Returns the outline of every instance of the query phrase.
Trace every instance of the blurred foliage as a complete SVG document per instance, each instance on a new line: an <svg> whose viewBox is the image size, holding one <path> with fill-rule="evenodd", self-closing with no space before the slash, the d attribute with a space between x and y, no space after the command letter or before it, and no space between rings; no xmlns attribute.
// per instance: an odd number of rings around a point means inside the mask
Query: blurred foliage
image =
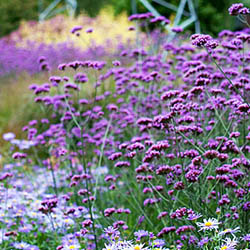
<svg viewBox="0 0 250 250"><path fill-rule="evenodd" d="M33 98L32 92L27 88L31 82L45 82L47 79L47 75L43 74L39 74L32 76L26 73L21 74L23 75L15 76L10 76L5 78L1 78L0 93L0 134L7 132L12 131L21 138L22 126L27 124L28 119L33 118L38 118L41 114L41 112L37 112L37 106L32 105L34 96ZM1 144L1 138L0 139L0 146Z"/></svg>
<svg viewBox="0 0 250 250"><path fill-rule="evenodd" d="M4 0L0 0L0 37L4 36L10 33L18 28L21 22L25 20L38 20L39 13L47 7L54 1L52 0L8 0L10 1ZM110 0L78 0L77 15L83 12L88 13L89 16L93 17L98 15L100 11L105 5L110 4ZM62 5L63 3L59 4Z"/></svg>
<svg viewBox="0 0 250 250"><path fill-rule="evenodd" d="M93 18L88 17L86 14L81 14L74 18L70 17L66 17L62 15L58 15L41 23L32 21L26 22L23 21L17 32L13 32L11 35L11 39L17 42L18 46L25 47L29 46L29 42L34 42L38 44L44 43L45 44L57 44L66 42L71 43L82 49L93 48L97 46L102 46L110 48L110 50L116 49L119 44L125 44L129 41L134 41L136 36L135 32L128 31L131 24L128 20L127 16L124 12L119 14L118 16L115 16L111 7L102 9L97 17ZM82 26L82 30L80 32L80 36L76 36L69 31L75 26ZM86 33L87 28L93 28L93 33ZM89 45L94 45L93 47Z"/></svg>
<svg viewBox="0 0 250 250"><path fill-rule="evenodd" d="M0 0L0 37L5 35L18 28L21 20L38 20L39 11L46 8L53 0ZM235 18L229 16L227 10L235 0L194 0L198 16L201 23L201 29L203 33L217 34L221 29L230 29L234 30L240 27ZM78 0L77 14L86 13L90 16L93 17L97 16L103 7L110 5L113 7L116 15L126 11L128 15L132 14L132 0ZM172 10L163 7L151 0L147 0L163 15L169 17L173 14ZM138 13L147 12L147 9L141 4L139 0L134 0L136 3ZM180 0L165 0L177 6L179 4ZM248 7L250 7L249 0L241 0ZM194 32L192 25L188 28Z"/></svg>
<svg viewBox="0 0 250 250"><path fill-rule="evenodd" d="M209 33L215 36L219 32L224 29L228 29L233 30L240 28L240 23L233 17L229 16L228 9L231 5L231 4L237 2L234 0L193 0L198 17L200 22L201 28L202 33ZM132 14L132 7L131 0L108 0L114 8L116 14L118 14L126 8L128 15ZM169 18L173 15L173 11L156 3L152 0L147 1L152 4L160 14ZM147 12L148 10L141 4L139 0L134 0L136 1L137 11L139 13ZM177 6L181 2L178 0L165 0L166 2L171 3ZM245 4L245 6L250 7L249 0L242 0L241 2ZM194 25L192 25L188 28L194 33ZM189 11L186 4L185 10Z"/></svg>
<svg viewBox="0 0 250 250"><path fill-rule="evenodd" d="M18 28L19 25L22 20L37 20L38 18L39 3L38 0L8 0L10 1L4 0L0 0L0 37L8 34L14 30ZM43 2L44 6L48 5L51 1L52 0L43 0Z"/></svg>
<svg viewBox="0 0 250 250"><path fill-rule="evenodd" d="M78 0L77 13L78 14L82 13L83 12L87 13L90 17L94 17L98 15L102 8L109 4L109 0Z"/></svg>
<svg viewBox="0 0 250 250"><path fill-rule="evenodd" d="M6 35L7 34L18 27L21 20L24 19L28 20L31 19L35 19L37 18L36 1L22 0L12 0L10 1L0 0L0 36Z"/></svg>
<svg viewBox="0 0 250 250"><path fill-rule="evenodd" d="M236 2L235 0L209 0L211 1L203 0L196 0L196 9L201 26L201 29L203 33L209 33L214 35L220 32L220 31L224 29L235 30L243 27L236 17L233 17L228 14L228 9L231 5L232 4ZM249 6L249 0L241 1L241 2L245 4L245 6Z"/></svg>

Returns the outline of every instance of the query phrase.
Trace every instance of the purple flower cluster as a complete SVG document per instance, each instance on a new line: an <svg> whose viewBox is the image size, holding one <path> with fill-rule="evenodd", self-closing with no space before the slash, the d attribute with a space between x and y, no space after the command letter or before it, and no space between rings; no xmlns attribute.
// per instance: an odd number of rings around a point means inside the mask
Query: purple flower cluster
<svg viewBox="0 0 250 250"><path fill-rule="evenodd" d="M232 4L230 8L228 10L229 14L233 16L236 16L240 14L245 15L250 13L250 10L248 8L244 7L245 6L241 3L234 3L236 4Z"/></svg>
<svg viewBox="0 0 250 250"><path fill-rule="evenodd" d="M161 221L185 218L191 221L200 217L199 213L204 213L200 209L204 203L206 213L211 213L211 208L232 206L232 199L243 199L248 193L246 174L249 164L243 153L247 153L248 127L244 133L240 125L249 114L248 104L235 89L236 85L242 96L248 85L247 71L239 72L237 68L246 67L241 60L236 60L235 56L240 58L241 48L224 46L234 39L232 34L227 35L225 31L223 37L218 39L222 47L211 46L213 39L206 35L192 35L193 45L214 49L198 53L187 46L164 45L177 59L162 62L161 57L144 54L141 64L136 53L124 55L136 61L129 67L116 62L109 69L104 61L74 61L59 65L59 69L65 72L74 70L74 82L70 82L68 77L50 76L50 83L31 87L37 97L35 101L53 110L53 114L47 127L39 133L33 128L38 124L29 124L27 128L28 135L35 141L37 147L46 144L52 145L51 155L57 159L57 169L67 158L71 163L73 158L87 157L87 163L78 164L81 172L77 174L70 170L69 179L69 187L77 190L77 195L83 196L82 203L85 204L98 202L98 196L87 187L95 182L96 178L90 168L99 164L96 158L88 158L86 148L92 151L104 161L109 173L103 175L104 182L103 193L118 192L132 183L132 179L141 186L141 204L146 210L157 206L163 209L158 213L151 212L150 217ZM90 79L89 73L94 70L98 74L96 89L102 86L110 79L115 82L115 89L89 98L81 95L84 85L79 84ZM112 224L114 228L127 227L126 220L117 217L137 213L130 208L129 213L113 205L102 209L105 218L118 218ZM184 240L183 234L195 230L191 225L175 226L169 228L165 227L157 232L159 237L172 232L178 237ZM176 197L181 195L185 201L185 192L191 192L191 187L199 190L199 201L190 207L180 206ZM248 211L248 203L242 201L236 211L229 210L225 216L234 220L240 220L240 213ZM83 220L84 229L93 230L94 218ZM225 68L225 76L212 63L211 57L217 60L219 65ZM201 193L206 191L217 182L219 187L205 195ZM244 32L235 32L237 37L248 37L249 29ZM166 201L174 201L175 206L163 210ZM230 75L234 83L234 89L227 80L226 75ZM174 82L179 79L183 84L175 87ZM218 118L218 113L227 113L225 118ZM227 128L224 119L229 120L232 126ZM127 197L131 196L133 191L128 186ZM67 150L67 141L72 141L72 146ZM248 39L243 40L248 47ZM222 187L226 192L218 192ZM173 71L180 72L174 75ZM164 81L170 82L167 86ZM85 188L80 187L84 183ZM201 183L205 185L203 190Z"/></svg>
<svg viewBox="0 0 250 250"><path fill-rule="evenodd" d="M129 47L130 45L120 43L113 55L108 51L107 45L99 46L93 45L93 46L85 50L75 47L69 43L64 43L53 45L40 44L28 43L26 47L20 47L15 43L2 38L0 41L0 77L7 75L13 74L17 75L23 72L27 72L30 74L34 74L43 71L55 70L60 63L74 60L78 59L79 60L87 58L92 59L101 59L107 56L115 59L116 55L119 54L124 47Z"/></svg>
<svg viewBox="0 0 250 250"><path fill-rule="evenodd" d="M218 42L213 39L212 38L210 35L196 34L195 34L191 36L192 44L196 46L197 47L206 47L208 49L216 49L214 48L218 47Z"/></svg>
<svg viewBox="0 0 250 250"><path fill-rule="evenodd" d="M158 53L152 54L144 47L125 51L111 64L95 59L68 61L57 66L63 76L49 76L49 82L31 85L30 89L34 94L34 105L43 111L43 120L31 120L23 129L29 139L34 143L30 151L12 153L17 168L13 173L6 168L1 180L11 182L18 177L18 166L34 166L37 162L36 170L38 177L43 176L41 172L50 173L50 183L41 191L41 201L34 208L48 223L40 225L44 231L48 230L65 235L57 249L99 249L105 238L109 238L110 244L103 249L123 249L134 244L128 241L119 241L119 237L127 235L128 230L133 233L140 243L133 249L143 249L145 240L151 241L155 235L166 240L167 244L178 247L187 246L191 248L202 247L212 239L200 235L199 224L203 230L220 229L221 224L214 219L195 224L198 217L214 218L219 214L224 226L230 227L240 225L244 239L242 245L249 239L247 220L250 208L249 197L250 186L249 177L250 129L249 118L250 112L249 103L250 99L249 62L250 29L235 32L223 31L216 41L207 35L194 34L191 38L192 44L205 49L197 50L188 44L180 44L179 41L162 45ZM150 13L131 15L130 20L142 20L148 19L154 22L164 22L164 18L154 18ZM19 219L25 215L26 206L13 210L13 217ZM169 52L166 60L162 60L162 54L165 49ZM39 63L45 63L49 58L40 58ZM22 226L19 231L31 230ZM160 247L165 243L157 238ZM120 62L127 57L129 63ZM46 194L51 190L55 195ZM92 90L87 89L92 83ZM9 226L10 232L15 227Z"/></svg>

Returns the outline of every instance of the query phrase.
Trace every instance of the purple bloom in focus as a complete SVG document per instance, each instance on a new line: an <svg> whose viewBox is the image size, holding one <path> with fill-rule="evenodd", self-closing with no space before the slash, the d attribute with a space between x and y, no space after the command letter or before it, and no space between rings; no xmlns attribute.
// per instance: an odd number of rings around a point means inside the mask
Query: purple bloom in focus
<svg viewBox="0 0 250 250"><path fill-rule="evenodd" d="M250 242L250 234L248 234L242 237L243 241L245 241Z"/></svg>
<svg viewBox="0 0 250 250"><path fill-rule="evenodd" d="M217 41L213 40L211 36L210 35L200 34L195 34L191 36L192 44L196 46L197 47L206 47L208 49L213 49L217 47L218 45Z"/></svg>
<svg viewBox="0 0 250 250"><path fill-rule="evenodd" d="M244 7L239 10L239 14L246 15L250 13L250 10L248 8Z"/></svg>
<svg viewBox="0 0 250 250"><path fill-rule="evenodd" d="M230 8L228 10L230 15L235 16L236 16L240 14L249 14L250 12L248 8L244 7L243 3L234 3L236 4L232 4Z"/></svg>
<svg viewBox="0 0 250 250"><path fill-rule="evenodd" d="M204 46L207 42L211 40L213 38L209 35L199 34L194 34L191 36L192 44L198 47L200 47Z"/></svg>

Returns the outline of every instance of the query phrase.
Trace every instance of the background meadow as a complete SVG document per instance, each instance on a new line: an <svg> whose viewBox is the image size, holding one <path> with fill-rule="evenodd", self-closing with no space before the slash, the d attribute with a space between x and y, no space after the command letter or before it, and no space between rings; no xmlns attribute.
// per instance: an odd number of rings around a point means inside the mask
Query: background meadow
<svg viewBox="0 0 250 250"><path fill-rule="evenodd" d="M115 6L112 1L101 1L100 6L88 8L82 2L75 17L60 14L42 22L32 20L37 14L34 2L30 1L30 13L17 24L3 15L4 35L0 40L0 153L0 249L50 250L87 249L122 250L213 249L223 250L248 249L250 240L249 220L250 200L249 158L250 154L249 92L250 88L250 52L249 3L227 3L224 12L213 13L214 19L207 26L206 34L193 34L192 26L186 30L173 26L174 13L166 13L160 9L165 16L156 17L138 4L138 13L131 13L129 2L121 1ZM206 3L207 9L197 0L198 14L204 13L201 19L201 28L211 9L216 11L219 4ZM224 27L211 25L220 16L225 20ZM172 41L163 25L168 25L176 35ZM14 6L10 5L1 4L6 10Z"/></svg>

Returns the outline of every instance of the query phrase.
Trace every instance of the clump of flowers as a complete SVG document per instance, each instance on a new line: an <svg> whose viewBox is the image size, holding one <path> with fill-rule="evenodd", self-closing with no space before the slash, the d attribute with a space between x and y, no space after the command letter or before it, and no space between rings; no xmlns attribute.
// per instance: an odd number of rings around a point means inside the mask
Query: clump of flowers
<svg viewBox="0 0 250 250"><path fill-rule="evenodd" d="M249 120L250 110L248 93L250 89L248 56L250 29L238 32L222 31L216 40L207 35L196 34L191 37L192 44L180 44L179 40L163 44L156 50L149 50L141 45L133 49L124 49L115 60L107 61L88 58L63 62L58 65L58 74L52 75L51 71L46 71L49 80L42 84L32 84L29 89L33 94L34 105L43 113L43 119L30 121L23 129L32 145L22 150L15 144L7 157L11 164L4 163L4 173L0 179L5 185L0 186L1 211L2 245L10 248L15 241L28 248L21 240L26 233L32 238L32 246L39 245L42 250L48 248L42 242L47 239L50 248L65 249L143 250L180 249L243 249L249 246L248 218L250 209L249 196L249 152L250 125ZM156 18L150 13L132 15L129 19L144 23L157 23L166 25L168 21L164 18ZM34 177L25 176L23 170L27 166L33 169ZM13 134L6 137L8 142L14 141ZM167 58L161 58L165 51L169 52ZM78 26L73 33L82 32ZM48 58L40 58L41 64Z"/></svg>
<svg viewBox="0 0 250 250"><path fill-rule="evenodd" d="M239 14L245 15L250 13L250 10L241 3L234 3L236 4L232 4L232 5L228 10L230 15L234 16L241 15Z"/></svg>
<svg viewBox="0 0 250 250"><path fill-rule="evenodd" d="M165 248L164 246L165 244L164 240L156 239L154 236L154 234L143 230L139 230L139 231L134 233L134 235L138 237L137 238L136 240L125 240L120 238L120 233L117 229L110 227L108 227L108 228L104 230L106 234L108 240L108 244L105 243L105 248L102 249L105 250L112 249L127 250L169 250L169 248Z"/></svg>

